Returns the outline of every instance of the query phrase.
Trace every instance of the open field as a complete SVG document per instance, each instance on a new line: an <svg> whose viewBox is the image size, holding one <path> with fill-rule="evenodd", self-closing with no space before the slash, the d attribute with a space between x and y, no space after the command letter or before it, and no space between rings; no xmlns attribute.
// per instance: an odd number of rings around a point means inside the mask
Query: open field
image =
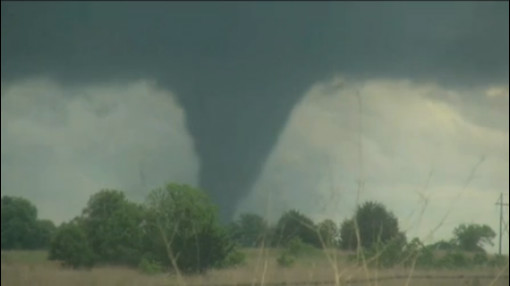
<svg viewBox="0 0 510 286"><path fill-rule="evenodd" d="M57 286L66 285L79 286L154 285L180 285L176 276L167 274L149 275L143 274L135 269L105 266L95 268L91 270L73 270L62 268L56 263L47 261L45 252L35 251L13 251L2 252L1 275L1 285L8 286L32 285L37 286ZM276 264L277 250L269 250L261 256L259 250L245 250L247 257L246 263L242 266L235 268L219 270L213 270L203 275L196 275L184 277L184 284L189 285L334 285L335 277L332 267L325 257L317 254L297 261L292 267L285 268ZM405 285L423 286L428 285L448 286L461 285L508 285L508 266L505 270L493 269L472 269L463 271L453 270L416 271L409 275L410 271L405 269L375 270L368 270L368 274L361 268L352 265L339 258L338 267L340 285L376 285L380 286Z"/></svg>

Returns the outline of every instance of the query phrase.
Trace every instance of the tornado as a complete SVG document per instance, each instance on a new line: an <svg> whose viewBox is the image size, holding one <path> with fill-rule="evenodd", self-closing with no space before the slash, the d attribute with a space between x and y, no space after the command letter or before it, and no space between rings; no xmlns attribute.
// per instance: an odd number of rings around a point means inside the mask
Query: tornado
<svg viewBox="0 0 510 286"><path fill-rule="evenodd" d="M222 220L231 220L238 202L246 196L257 179L293 108L313 83L342 73L354 78L381 77L398 77L437 81L446 85L487 84L508 80L508 2L492 3L402 3L299 2L295 3L226 3L128 2L120 3L82 2L53 3L1 2L1 83L37 76L49 77L68 85L83 85L108 82L127 82L141 78L153 79L162 87L173 92L185 110L188 129L194 140L194 146L200 160L199 186L207 192L218 206Z"/></svg>

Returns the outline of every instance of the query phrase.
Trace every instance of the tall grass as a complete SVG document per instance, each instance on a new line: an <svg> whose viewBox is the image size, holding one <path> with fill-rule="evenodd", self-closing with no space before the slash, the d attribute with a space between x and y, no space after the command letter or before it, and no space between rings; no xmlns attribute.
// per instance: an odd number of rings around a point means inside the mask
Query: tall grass
<svg viewBox="0 0 510 286"><path fill-rule="evenodd" d="M350 253L332 249L328 250L331 255L335 253L337 260L338 272L344 272L337 278L333 277L329 259L321 255L306 256L296 261L296 264L290 267L282 267L277 264L276 259L281 249L266 248L266 258L255 282L250 280L257 263L259 249L244 249L247 259L244 265L233 268L212 270L200 275L183 275L181 280L174 274L165 273L153 275L146 275L135 269L103 266L87 270L73 270L62 268L57 264L44 260L28 260L34 263L27 263L28 252L17 252L1 253L4 259L7 255L11 260L2 260L1 271L1 285L13 286L32 285L44 286L83 285L91 286L142 285L154 286L173 285L220 285L274 285L278 283L289 285L313 285L317 282L330 282L322 285L404 285L411 270L402 268L380 270L377 277L371 275L367 280L365 270L347 261L347 257ZM480 285L508 285L508 266L500 269L492 268L465 270L415 270L413 274L414 278L409 285L473 285L477 280ZM41 257L40 252L33 256Z"/></svg>

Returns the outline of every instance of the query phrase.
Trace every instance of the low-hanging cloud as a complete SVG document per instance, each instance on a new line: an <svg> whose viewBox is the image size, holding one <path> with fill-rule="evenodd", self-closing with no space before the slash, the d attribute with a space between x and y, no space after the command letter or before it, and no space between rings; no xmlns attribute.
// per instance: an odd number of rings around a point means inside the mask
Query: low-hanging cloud
<svg viewBox="0 0 510 286"><path fill-rule="evenodd" d="M143 199L147 191L171 181L196 185L198 181L198 159L194 151L193 142L186 129L184 110L175 102L173 94L161 89L151 81L141 80L122 85L113 83L104 85L90 85L82 87L69 87L47 79L31 79L2 86L1 109L1 194L27 197L37 205L41 217L53 219L57 222L68 219L80 213L90 195L104 188L124 189L131 198Z"/></svg>
<svg viewBox="0 0 510 286"><path fill-rule="evenodd" d="M509 145L508 114L508 86L482 87L469 90L457 90L430 83L419 83L407 80L379 79L359 81L337 78L315 84L294 109L251 194L238 208L238 213L253 211L267 215L274 221L283 210L294 208L304 212L316 220L332 218L339 222L352 214L359 194L360 201L373 200L381 201L396 213L404 230L408 230L408 237L418 236L428 241L451 237L453 227L461 223L486 223L498 230L498 210L494 204L500 192L508 191L509 169L508 149ZM363 187L358 194L358 183L361 179ZM508 249L508 239L503 249Z"/></svg>

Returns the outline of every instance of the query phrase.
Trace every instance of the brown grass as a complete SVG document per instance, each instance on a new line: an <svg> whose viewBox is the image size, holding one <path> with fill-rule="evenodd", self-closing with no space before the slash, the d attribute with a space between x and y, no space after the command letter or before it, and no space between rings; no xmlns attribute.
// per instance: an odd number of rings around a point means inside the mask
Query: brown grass
<svg viewBox="0 0 510 286"><path fill-rule="evenodd" d="M73 270L62 268L57 263L46 261L41 253L35 254L39 260L30 257L30 252L11 253L2 253L1 276L1 286L19 286L23 285L38 286L90 286L145 285L150 286L181 285L175 275L164 274L152 275L145 275L134 269L115 267L98 267L91 270ZM276 262L277 250L269 249L262 259L268 264L263 275L264 267L256 267L257 261L256 250L247 250L247 260L245 265L235 268L219 270L213 270L203 275L184 276L184 285L270 285L276 283L284 283L288 285L318 285L314 282L332 281L324 285L334 285L335 278L334 273L327 259L318 257L300 260L293 266L289 268L280 267ZM442 285L446 286L461 285L492 285L508 285L508 268L498 280L494 281L499 271L495 269L480 269L461 271L415 271L412 276L409 285ZM338 273L342 273L340 280L340 285L376 285L380 286L401 285L406 285L408 270L404 269L378 270L376 279L372 281L359 281L366 279L365 269L354 267L346 262L339 259L338 266ZM370 276L373 280L376 274L374 270L369 270ZM474 278L478 275L484 277ZM265 281L261 284L263 276ZM354 283L349 284L349 280Z"/></svg>

